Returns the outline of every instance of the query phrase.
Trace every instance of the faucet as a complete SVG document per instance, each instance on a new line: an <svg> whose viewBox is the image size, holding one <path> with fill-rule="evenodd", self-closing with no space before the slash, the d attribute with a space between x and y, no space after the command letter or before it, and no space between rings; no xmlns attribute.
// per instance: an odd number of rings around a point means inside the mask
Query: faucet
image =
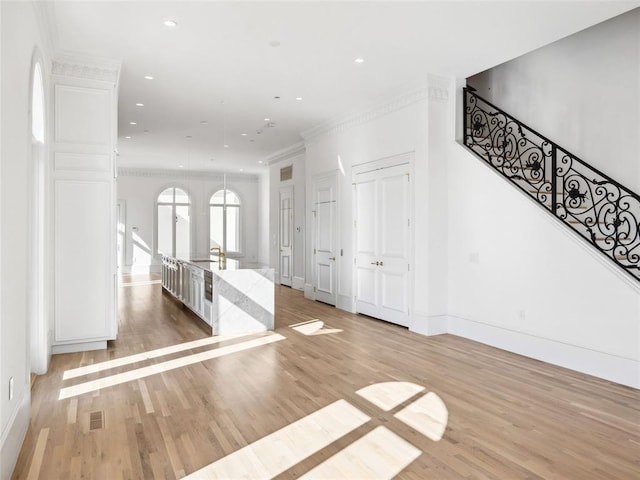
<svg viewBox="0 0 640 480"><path fill-rule="evenodd" d="M225 257L225 254L220 246L215 246L217 247L211 247L210 252L213 252L217 250L218 254L218 257L220 261L224 261Z"/></svg>

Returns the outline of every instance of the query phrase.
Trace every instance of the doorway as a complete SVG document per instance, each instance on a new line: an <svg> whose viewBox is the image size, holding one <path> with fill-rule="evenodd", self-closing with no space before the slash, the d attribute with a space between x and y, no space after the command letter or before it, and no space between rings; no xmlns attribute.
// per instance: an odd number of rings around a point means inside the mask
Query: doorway
<svg viewBox="0 0 640 480"><path fill-rule="evenodd" d="M293 264L293 186L280 189L279 197L279 274L280 284L290 287L292 286Z"/></svg>
<svg viewBox="0 0 640 480"><path fill-rule="evenodd" d="M337 301L337 219L336 215L338 207L337 188L337 171L326 175L315 177L313 183L313 208L314 224L313 238L314 242L313 249L313 275L315 295L316 300L335 306Z"/></svg>
<svg viewBox="0 0 640 480"><path fill-rule="evenodd" d="M383 165L366 164L354 170L354 231L356 312L404 326L409 327L409 310L411 286L411 184L410 163L391 164L386 160Z"/></svg>

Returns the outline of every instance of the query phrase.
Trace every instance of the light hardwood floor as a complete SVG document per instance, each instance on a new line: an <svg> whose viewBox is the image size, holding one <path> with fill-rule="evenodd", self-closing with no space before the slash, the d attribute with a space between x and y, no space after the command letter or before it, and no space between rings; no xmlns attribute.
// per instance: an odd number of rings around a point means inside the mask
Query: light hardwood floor
<svg viewBox="0 0 640 480"><path fill-rule="evenodd" d="M32 392L32 420L13 478L69 479L82 478L118 479L201 478L360 478L453 479L464 478L523 479L638 479L640 470L640 392L450 335L424 337L387 323L347 313L303 298L303 293L283 287L277 289L275 332L209 342L193 316L162 292L159 284L134 284L148 278L133 277L120 289L119 336L107 350L54 356L49 373L36 379ZM156 350L176 345L175 351Z"/></svg>

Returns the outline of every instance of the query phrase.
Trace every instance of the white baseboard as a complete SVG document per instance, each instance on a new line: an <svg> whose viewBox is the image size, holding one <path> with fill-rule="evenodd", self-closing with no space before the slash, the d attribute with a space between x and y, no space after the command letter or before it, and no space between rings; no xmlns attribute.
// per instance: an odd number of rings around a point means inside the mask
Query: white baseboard
<svg viewBox="0 0 640 480"><path fill-rule="evenodd" d="M540 337L458 317L450 316L449 321L449 333L515 353L621 384L635 388L640 390L640 361L620 357Z"/></svg>
<svg viewBox="0 0 640 480"><path fill-rule="evenodd" d="M305 289L305 285L304 278L302 277L298 277L294 276L293 279L292 288L299 290L303 290Z"/></svg>
<svg viewBox="0 0 640 480"><path fill-rule="evenodd" d="M342 295L338 294L337 297L337 301L336 308L352 313L355 313L355 304L353 301L351 296L346 295Z"/></svg>
<svg viewBox="0 0 640 480"><path fill-rule="evenodd" d="M309 284L304 284L304 297L310 300L316 301L315 300L315 294L313 285Z"/></svg>
<svg viewBox="0 0 640 480"><path fill-rule="evenodd" d="M429 336L449 333L449 327L450 317L447 315L439 315L431 316L417 313L413 313L411 320L409 330L416 333Z"/></svg>
<svg viewBox="0 0 640 480"><path fill-rule="evenodd" d="M27 387L26 392L18 404L16 409L11 417L2 433L0 441L0 479L10 479L19 454L30 422L30 388Z"/></svg>
<svg viewBox="0 0 640 480"><path fill-rule="evenodd" d="M54 354L71 353L87 351L98 350L102 350L107 348L107 344L106 339L102 341L88 342L80 343L53 345L52 348L52 353Z"/></svg>

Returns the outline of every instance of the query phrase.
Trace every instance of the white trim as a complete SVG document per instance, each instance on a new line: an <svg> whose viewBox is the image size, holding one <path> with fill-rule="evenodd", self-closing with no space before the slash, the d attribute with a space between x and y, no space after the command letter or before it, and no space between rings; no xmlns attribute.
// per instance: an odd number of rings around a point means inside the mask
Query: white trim
<svg viewBox="0 0 640 480"><path fill-rule="evenodd" d="M57 344L52 347L52 354L70 353L81 352L96 350L103 350L107 348L107 340L100 340L102 341L85 342L79 343Z"/></svg>
<svg viewBox="0 0 640 480"><path fill-rule="evenodd" d="M275 164L286 160L290 160L302 155L307 151L303 142L300 142L284 148L271 154L265 158L264 163L270 166Z"/></svg>
<svg viewBox="0 0 640 480"><path fill-rule="evenodd" d="M338 294L337 299L336 308L352 313L355 313L355 303L351 295Z"/></svg>
<svg viewBox="0 0 640 480"><path fill-rule="evenodd" d="M552 364L635 388L640 390L640 361L621 357L557 341L454 316L449 316L449 333L485 344Z"/></svg>
<svg viewBox="0 0 640 480"><path fill-rule="evenodd" d="M118 83L121 66L121 62L116 60L91 56L87 56L76 53L63 52L57 55L52 64L52 75L58 75L68 77L73 77L110 82L114 84Z"/></svg>
<svg viewBox="0 0 640 480"><path fill-rule="evenodd" d="M226 174L215 172L185 170L170 170L152 169L136 168L118 167L118 176L153 178L164 178L174 180L178 179L180 180L201 179L205 178L222 182L225 174L228 181L246 181L252 183L259 183L259 176L250 174Z"/></svg>
<svg viewBox="0 0 640 480"><path fill-rule="evenodd" d="M315 301L315 294L314 287L312 284L306 283L304 285L304 297L307 299Z"/></svg>
<svg viewBox="0 0 640 480"><path fill-rule="evenodd" d="M428 336L439 335L449 333L449 327L452 316L447 315L430 315L418 313L414 313L410 321L409 330L416 333Z"/></svg>
<svg viewBox="0 0 640 480"><path fill-rule="evenodd" d="M27 387L23 396L17 404L3 431L0 441L0 478L5 479L9 479L14 469L28 429L30 420L30 407L31 397L29 383L27 381Z"/></svg>
<svg viewBox="0 0 640 480"><path fill-rule="evenodd" d="M297 290L304 290L305 288L305 282L303 277L299 277L293 276L292 279L292 288L296 289Z"/></svg>

